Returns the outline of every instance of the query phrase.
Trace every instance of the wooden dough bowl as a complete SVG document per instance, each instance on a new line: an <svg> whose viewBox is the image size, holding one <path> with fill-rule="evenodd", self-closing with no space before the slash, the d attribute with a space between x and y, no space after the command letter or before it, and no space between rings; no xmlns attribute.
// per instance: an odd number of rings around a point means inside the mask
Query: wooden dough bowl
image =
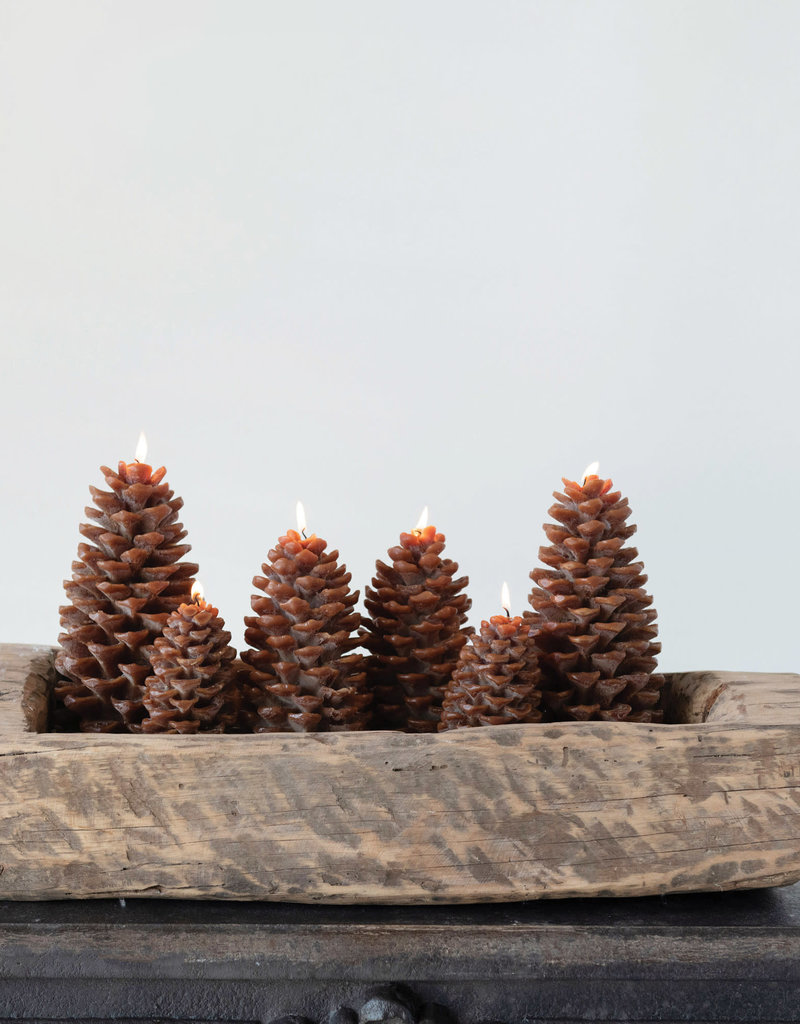
<svg viewBox="0 0 800 1024"><path fill-rule="evenodd" d="M45 732L54 669L51 648L0 645L0 899L32 900L145 896L339 903L455 903L585 896L625 896L785 885L800 880L800 675L703 672L668 675L671 724L577 723L468 729L426 736L390 732L196 736L59 734Z"/></svg>

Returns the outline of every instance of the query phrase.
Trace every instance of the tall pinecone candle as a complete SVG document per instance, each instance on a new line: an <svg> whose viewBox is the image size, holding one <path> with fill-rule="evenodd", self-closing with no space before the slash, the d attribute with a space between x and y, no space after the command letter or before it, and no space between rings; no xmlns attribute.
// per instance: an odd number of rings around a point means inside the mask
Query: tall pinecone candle
<svg viewBox="0 0 800 1024"><path fill-rule="evenodd" d="M439 727L439 731L474 726L533 723L540 722L542 715L538 708L542 696L538 688L540 674L536 649L530 636L530 624L519 616L511 618L508 613L508 590L505 584L503 590L505 615L494 616L481 623L480 632L472 634L460 654L458 663L446 690Z"/></svg>
<svg viewBox="0 0 800 1024"><path fill-rule="evenodd" d="M139 723L146 712L142 703L145 680L151 673L150 655L154 639L161 634L170 613L189 600L196 564L180 561L191 547L181 542L187 534L177 517L183 504L164 481L165 469L144 464L146 449L142 435L134 463L119 462L118 471L101 467L109 491L89 487L95 506L85 508L89 522L79 528L87 542L79 544L77 560L72 563L72 578L63 584L70 603L60 608L62 628L55 665L62 677L55 685L58 718L67 726L78 724L83 731L118 731Z"/></svg>
<svg viewBox="0 0 800 1024"><path fill-rule="evenodd" d="M370 720L372 697L367 688L362 655L349 653L361 643L356 631L362 619L353 609L359 594L350 590L351 574L338 561L338 550L326 551L326 541L316 536L304 537L304 514L298 502L299 531L289 530L269 553L267 562L262 566L263 576L256 576L252 582L259 592L251 597L253 616L245 617L245 639L251 649L242 652L242 660L250 667L250 679L244 690L244 723L257 732L290 731L298 732L364 730Z"/></svg>
<svg viewBox="0 0 800 1024"><path fill-rule="evenodd" d="M234 649L229 644L232 635L224 629L224 622L217 609L203 599L201 585L194 584L191 603L183 604L169 615L162 636L156 638L151 656L153 674L146 680L144 702L148 715L141 724L141 731L174 733L223 732L237 721L238 713L238 692L235 685Z"/></svg>
<svg viewBox="0 0 800 1024"><path fill-rule="evenodd" d="M412 732L435 732L438 727L445 690L467 638L468 631L462 627L472 602L463 591L468 582L468 577L454 578L459 564L441 556L445 546L445 536L426 524L427 507L412 533L401 533L399 545L388 549L389 564L378 560L371 588L366 588L365 605L371 617L366 623L365 645L371 653L367 668L370 687L375 697L374 727L384 729L402 729Z"/></svg>
<svg viewBox="0 0 800 1024"><path fill-rule="evenodd" d="M647 579L636 548L624 546L637 527L625 524L631 512L627 499L611 489L612 481L599 478L595 465L589 468L581 484L564 479L564 493L554 492L557 501L548 512L555 522L543 526L550 545L541 547L538 555L547 568L535 568L530 575L536 584L529 598L535 612L529 614L536 641L542 673L543 704L549 720L594 719L641 722L662 722L664 714L658 707L664 677L654 672L660 645L657 641L656 612L644 587Z"/></svg>

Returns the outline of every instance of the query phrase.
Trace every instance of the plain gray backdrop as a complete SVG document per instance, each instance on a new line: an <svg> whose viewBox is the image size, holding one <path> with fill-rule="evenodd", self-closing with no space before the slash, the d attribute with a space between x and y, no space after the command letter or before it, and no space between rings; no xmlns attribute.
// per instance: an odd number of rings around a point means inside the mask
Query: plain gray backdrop
<svg viewBox="0 0 800 1024"><path fill-rule="evenodd" d="M206 589L240 643L253 575L303 498L311 527L340 550L362 592L375 564L426 505L472 585L472 623L498 611L501 582L509 580L514 612L523 611L552 490L595 458L630 499L661 627L664 669L800 669L796 637L800 497L797 412L800 255L800 4L793 2L580 2L244 2L3 0L0 4L0 281L3 641L52 643L90 484L102 485L98 466L132 458L140 428L184 503L184 519Z"/></svg>

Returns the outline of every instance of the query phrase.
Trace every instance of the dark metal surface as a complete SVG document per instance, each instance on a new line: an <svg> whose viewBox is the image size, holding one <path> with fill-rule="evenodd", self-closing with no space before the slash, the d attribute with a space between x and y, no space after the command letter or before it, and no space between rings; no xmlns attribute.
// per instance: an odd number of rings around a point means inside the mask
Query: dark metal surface
<svg viewBox="0 0 800 1024"><path fill-rule="evenodd" d="M41 903L0 903L0 1019L229 1022L270 1021L289 1014L321 1022L337 1011L340 1024L357 1019L341 1009L352 1008L364 1024L397 1018L403 1024L494 1021L610 1020L800 1021L800 885L784 889L626 900L580 900L454 907L335 907L258 903L221 903L144 900ZM392 1012L389 991L407 1008ZM385 989L396 982L406 989Z"/></svg>

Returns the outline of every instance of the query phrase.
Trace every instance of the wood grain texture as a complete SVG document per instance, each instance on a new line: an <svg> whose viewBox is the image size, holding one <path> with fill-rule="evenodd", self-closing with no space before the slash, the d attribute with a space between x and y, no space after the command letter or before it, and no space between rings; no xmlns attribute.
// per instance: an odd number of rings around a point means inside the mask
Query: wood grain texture
<svg viewBox="0 0 800 1024"><path fill-rule="evenodd" d="M691 673L670 677L672 704L683 724L577 723L465 729L434 736L386 732L306 735L130 736L37 733L47 698L50 663L47 648L0 647L0 898L29 899L153 896L365 903L451 903L729 889L786 884L800 879L800 676Z"/></svg>
<svg viewBox="0 0 800 1024"><path fill-rule="evenodd" d="M44 646L14 645L0 645L0 754L4 743L12 742L25 732L46 732L51 690L55 677L52 648Z"/></svg>

